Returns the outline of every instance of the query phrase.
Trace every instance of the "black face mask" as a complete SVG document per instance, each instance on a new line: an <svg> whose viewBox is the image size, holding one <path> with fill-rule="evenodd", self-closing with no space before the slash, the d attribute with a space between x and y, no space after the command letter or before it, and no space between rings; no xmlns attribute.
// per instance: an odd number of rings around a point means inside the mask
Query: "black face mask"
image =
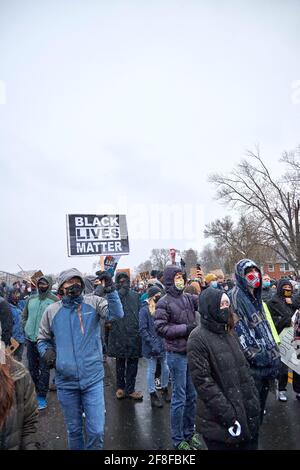
<svg viewBox="0 0 300 470"><path fill-rule="evenodd" d="M228 307L225 308L221 309L220 308L219 313L220 323L228 324L228 322L230 314L230 308Z"/></svg>
<svg viewBox="0 0 300 470"><path fill-rule="evenodd" d="M39 288L38 286L38 291L41 295L42 294L48 291L49 286L46 287L45 285L44 287L40 286Z"/></svg>
<svg viewBox="0 0 300 470"><path fill-rule="evenodd" d="M83 290L83 288L81 284L76 283L76 284L71 285L70 287L66 288L66 295L70 297L76 297L80 296Z"/></svg>

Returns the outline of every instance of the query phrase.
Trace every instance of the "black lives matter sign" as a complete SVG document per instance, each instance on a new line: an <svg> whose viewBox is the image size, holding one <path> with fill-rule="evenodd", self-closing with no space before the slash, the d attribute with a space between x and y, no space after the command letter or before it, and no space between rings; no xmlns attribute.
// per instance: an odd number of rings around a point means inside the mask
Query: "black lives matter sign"
<svg viewBox="0 0 300 470"><path fill-rule="evenodd" d="M67 220L68 256L110 255L118 255L129 254L129 244L126 217L125 215L88 215L68 214Z"/></svg>

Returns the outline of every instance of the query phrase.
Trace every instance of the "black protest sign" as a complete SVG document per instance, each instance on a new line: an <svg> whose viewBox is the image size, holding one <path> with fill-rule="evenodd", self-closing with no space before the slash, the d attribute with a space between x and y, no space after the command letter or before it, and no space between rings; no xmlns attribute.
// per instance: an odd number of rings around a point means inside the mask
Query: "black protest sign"
<svg viewBox="0 0 300 470"><path fill-rule="evenodd" d="M129 244L126 217L125 215L94 215L68 214L67 220L68 256L117 255L129 254Z"/></svg>

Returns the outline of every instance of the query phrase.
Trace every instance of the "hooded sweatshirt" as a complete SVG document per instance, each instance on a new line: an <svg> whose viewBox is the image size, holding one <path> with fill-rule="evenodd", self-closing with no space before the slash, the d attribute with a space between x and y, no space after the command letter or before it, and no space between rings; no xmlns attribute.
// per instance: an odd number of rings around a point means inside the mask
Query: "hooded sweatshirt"
<svg viewBox="0 0 300 470"><path fill-rule="evenodd" d="M74 298L65 295L62 300L49 306L45 311L40 324L38 339L38 351L43 356L49 348L56 348L56 373L55 382L58 389L78 389L83 390L103 379L104 375L100 320L102 318L112 319L114 317L120 318L124 315L121 303L117 292L113 291L104 298L92 294L80 295ZM82 275L76 268L61 272L58 281L58 290L67 281L77 276L84 288L84 283Z"/></svg>
<svg viewBox="0 0 300 470"><path fill-rule="evenodd" d="M257 437L260 420L260 407L258 393L250 371L249 365L240 347L238 339L229 331L220 311L220 304L223 292L210 286L201 295L199 299L199 306L201 317L201 326L192 331L187 343L188 361L192 379L198 395L198 415L201 432L206 439L231 445L249 441ZM241 435L237 437L232 437L227 429L232 426L236 420L241 424Z"/></svg>
<svg viewBox="0 0 300 470"><path fill-rule="evenodd" d="M248 360L253 373L262 378L275 378L278 376L280 364L280 353L272 334L270 328L263 311L261 295L262 285L262 279L261 272L255 262L249 259L242 259L236 265L235 269L236 285L229 294L233 308L239 319L234 328L237 334L244 353ZM245 272L248 267L254 267L260 272L260 284L258 288L254 289L254 296L249 290L245 276Z"/></svg>
<svg viewBox="0 0 300 470"><path fill-rule="evenodd" d="M292 304L287 304L283 295L283 286L288 285L293 289L291 282L287 279L280 279L277 285L277 291L269 302L267 302L267 305L271 314L272 318L279 335L283 330L285 328L291 326L291 318L296 310L297 308L292 301Z"/></svg>
<svg viewBox="0 0 300 470"><path fill-rule="evenodd" d="M13 300L14 294L20 290L16 288L10 288L8 291L7 297L13 318L13 325L12 336L17 342L21 344L24 343L25 339L24 332L22 325L22 310L19 305L19 301L18 303L14 303Z"/></svg>
<svg viewBox="0 0 300 470"><path fill-rule="evenodd" d="M176 274L182 271L178 266L170 265L165 268L164 273L164 279L166 294L157 303L154 321L156 332L165 339L166 350L170 352L174 352L186 354L187 334L187 326L196 323L196 317L195 313L198 308L198 296L185 293L175 287L174 280Z"/></svg>
<svg viewBox="0 0 300 470"><path fill-rule="evenodd" d="M51 293L52 281L50 277L42 276L37 283L42 279L47 281L49 285L47 291L44 293L39 293L37 290L37 293L29 298L25 306L22 316L22 322L25 332L25 338L36 343L38 334L40 322L43 315L47 307L58 300L58 299L55 295Z"/></svg>

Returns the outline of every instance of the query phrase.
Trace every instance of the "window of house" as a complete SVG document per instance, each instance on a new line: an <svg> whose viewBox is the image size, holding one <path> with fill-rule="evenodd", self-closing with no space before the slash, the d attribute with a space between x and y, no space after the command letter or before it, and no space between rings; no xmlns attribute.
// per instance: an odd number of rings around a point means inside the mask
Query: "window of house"
<svg viewBox="0 0 300 470"><path fill-rule="evenodd" d="M287 271L286 268L286 263L280 263L279 266L280 272L284 272Z"/></svg>
<svg viewBox="0 0 300 470"><path fill-rule="evenodd" d="M274 272L274 264L268 264L268 271L270 272Z"/></svg>

